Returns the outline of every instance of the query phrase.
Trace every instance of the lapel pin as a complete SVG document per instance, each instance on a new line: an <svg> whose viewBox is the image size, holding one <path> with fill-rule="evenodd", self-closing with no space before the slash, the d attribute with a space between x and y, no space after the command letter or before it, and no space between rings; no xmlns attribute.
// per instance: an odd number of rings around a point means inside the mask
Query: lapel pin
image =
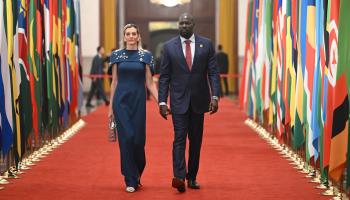
<svg viewBox="0 0 350 200"><path fill-rule="evenodd" d="M198 45L201 47L199 48L203 48L203 44Z"/></svg>

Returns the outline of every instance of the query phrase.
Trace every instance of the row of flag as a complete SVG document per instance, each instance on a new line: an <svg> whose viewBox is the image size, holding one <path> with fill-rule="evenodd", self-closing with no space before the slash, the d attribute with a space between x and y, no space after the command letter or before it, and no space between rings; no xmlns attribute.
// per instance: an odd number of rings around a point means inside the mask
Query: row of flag
<svg viewBox="0 0 350 200"><path fill-rule="evenodd" d="M314 165L319 164L323 179L340 181L344 176L344 170L347 169L347 187L350 186L350 163L349 111L350 75L350 6L349 0L310 0L306 1L292 0L250 0L248 3L245 53L243 75L241 82L240 104L250 117L271 128L280 140L289 144L296 150L304 150L307 162Z"/></svg>
<svg viewBox="0 0 350 200"><path fill-rule="evenodd" d="M68 126L70 122L76 120L82 93L79 71L81 54L80 47L80 25L79 0L0 0L0 128L0 149L3 155L7 155L11 150L18 161L23 157L28 146L34 141L39 144L44 141L53 137L53 132L57 132Z"/></svg>

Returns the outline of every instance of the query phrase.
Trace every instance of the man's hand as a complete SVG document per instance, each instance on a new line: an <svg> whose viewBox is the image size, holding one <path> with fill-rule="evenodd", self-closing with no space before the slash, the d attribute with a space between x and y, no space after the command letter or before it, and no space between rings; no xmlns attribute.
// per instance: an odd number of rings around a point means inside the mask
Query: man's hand
<svg viewBox="0 0 350 200"><path fill-rule="evenodd" d="M167 115L170 114L170 111L167 105L160 105L159 108L160 115L166 120L167 120Z"/></svg>
<svg viewBox="0 0 350 200"><path fill-rule="evenodd" d="M213 114L217 112L218 110L218 100L214 99L212 99L210 103L209 108L210 114Z"/></svg>

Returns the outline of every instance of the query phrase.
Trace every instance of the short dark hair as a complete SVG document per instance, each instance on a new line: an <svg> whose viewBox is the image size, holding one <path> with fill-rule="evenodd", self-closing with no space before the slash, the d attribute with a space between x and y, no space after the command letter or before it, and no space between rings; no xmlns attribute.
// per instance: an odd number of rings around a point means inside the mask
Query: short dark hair
<svg viewBox="0 0 350 200"><path fill-rule="evenodd" d="M101 48L103 48L101 45L97 47L97 52L99 52Z"/></svg>
<svg viewBox="0 0 350 200"><path fill-rule="evenodd" d="M222 45L220 43L218 46L218 50L222 50Z"/></svg>

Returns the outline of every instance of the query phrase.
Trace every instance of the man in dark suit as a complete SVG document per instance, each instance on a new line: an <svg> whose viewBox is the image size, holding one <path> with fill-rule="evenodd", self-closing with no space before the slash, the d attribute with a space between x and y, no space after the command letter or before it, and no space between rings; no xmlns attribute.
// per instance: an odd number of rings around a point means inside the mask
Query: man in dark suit
<svg viewBox="0 0 350 200"><path fill-rule="evenodd" d="M92 80L91 85L90 91L88 95L86 106L87 107L93 107L93 105L91 103L92 97L96 94L98 93L103 99L104 100L106 105L109 105L109 101L106 96L102 86L102 80L104 79L100 78L92 77L91 80ZM97 47L97 55L93 58L92 65L90 73L92 75L103 75L104 73L103 68L104 70L104 58L103 60L104 49L102 46L98 46L100 47Z"/></svg>
<svg viewBox="0 0 350 200"><path fill-rule="evenodd" d="M204 113L209 111L212 114L218 111L219 81L219 74L216 63L215 55L215 51L210 40L192 33L195 25L193 17L189 13L184 13L179 18L178 26L180 35L166 42L163 48L163 54L160 68L159 89L159 110L162 117L166 119L170 111L167 105L168 91L170 94L170 105L174 129L173 156L173 171L174 177L172 181L172 186L176 188L180 192L185 192L185 177L187 180L188 188L197 189L201 188L196 179L197 174L199 167L199 162L203 131ZM189 154L188 165L186 169L185 151L187 134L189 139Z"/></svg>
<svg viewBox="0 0 350 200"><path fill-rule="evenodd" d="M220 72L220 74L227 74L228 72L228 56L222 49L222 45L218 45L218 51L216 55L217 62ZM220 84L221 85L220 90L220 96L224 96L223 87L224 86L225 90L225 95L227 96L229 92L228 90L228 86L227 77L222 77L222 78L224 85L222 85Z"/></svg>

